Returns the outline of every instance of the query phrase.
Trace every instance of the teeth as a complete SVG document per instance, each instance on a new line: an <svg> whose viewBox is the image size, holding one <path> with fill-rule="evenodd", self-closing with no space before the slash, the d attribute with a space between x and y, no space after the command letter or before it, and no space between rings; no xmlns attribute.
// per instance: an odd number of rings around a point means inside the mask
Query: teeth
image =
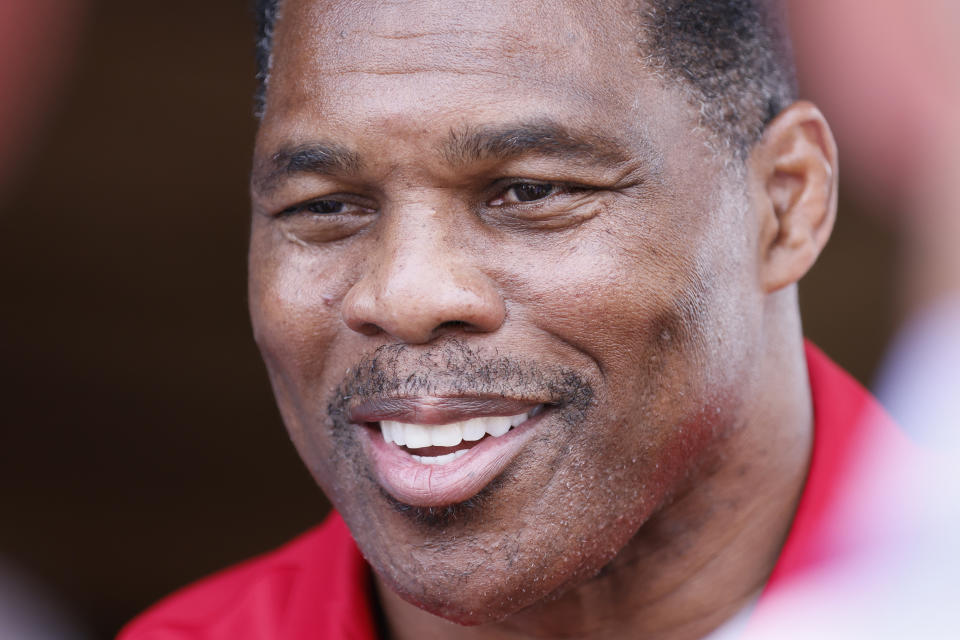
<svg viewBox="0 0 960 640"><path fill-rule="evenodd" d="M486 432L495 437L501 436L510 431L512 419L508 417L507 418L495 417L487 417Z"/></svg>
<svg viewBox="0 0 960 640"><path fill-rule="evenodd" d="M463 430L459 423L451 423L453 424L439 425L427 429L431 437L431 441L434 446L440 446L447 447L459 445L462 440Z"/></svg>
<svg viewBox="0 0 960 640"><path fill-rule="evenodd" d="M514 427L518 426L531 417L535 415L532 411L528 414L521 414L510 418L510 426Z"/></svg>
<svg viewBox="0 0 960 640"><path fill-rule="evenodd" d="M463 440L472 441L476 441L482 439L486 434L486 419L480 418L482 419L473 419L460 423L462 426L462 436Z"/></svg>
<svg viewBox="0 0 960 640"><path fill-rule="evenodd" d="M442 465L450 462L466 454L469 450L463 449L452 453L439 456L424 456L412 455L411 457L422 464L435 465Z"/></svg>
<svg viewBox="0 0 960 640"><path fill-rule="evenodd" d="M404 425L400 423L389 421L384 421L380 423L382 436L386 442L392 442L401 446L405 444L404 430Z"/></svg>
<svg viewBox="0 0 960 640"><path fill-rule="evenodd" d="M422 425L397 423L394 429L398 428L403 431L406 444L409 448L421 448L431 446L432 440L430 430L428 427Z"/></svg>
<svg viewBox="0 0 960 640"><path fill-rule="evenodd" d="M463 441L476 441L488 434L497 438L505 434L512 428L520 425L537 412L539 407L530 412L507 417L483 417L442 425L420 425L386 420L380 421L381 432L385 441L413 449L434 446L450 447L459 445ZM429 461L424 464L444 464L436 461L446 458L444 455L434 457L426 457Z"/></svg>

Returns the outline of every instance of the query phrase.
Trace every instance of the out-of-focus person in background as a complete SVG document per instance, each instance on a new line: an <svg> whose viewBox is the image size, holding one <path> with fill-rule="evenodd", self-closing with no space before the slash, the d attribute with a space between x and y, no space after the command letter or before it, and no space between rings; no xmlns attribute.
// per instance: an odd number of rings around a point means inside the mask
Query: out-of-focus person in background
<svg viewBox="0 0 960 640"><path fill-rule="evenodd" d="M53 107L79 33L84 5L83 0L3 0L0 4L0 205L8 187L24 163L23 156L31 155L31 147ZM58 598L34 578L2 557L4 550L0 548L0 638L14 640L69 640L83 637L71 615L62 608ZM0 526L17 527L16 518L7 513L0 513ZM3 429L14 428L8 424Z"/></svg>
<svg viewBox="0 0 960 640"><path fill-rule="evenodd" d="M79 35L85 0L3 0L0 4L0 203L7 187L25 163L25 156L32 156L32 146L56 101L63 80L70 67L71 57Z"/></svg>
<svg viewBox="0 0 960 640"><path fill-rule="evenodd" d="M870 441L856 473L836 489L839 516L833 538L844 541L845 556L783 598L771 617L775 624L759 630L758 638L775 627L778 638L951 638L960 636L960 617L954 604L960 591L960 402L960 4L951 0L908 2L901 0L792 0L790 10L802 92L820 105L833 127L844 159L842 185L877 218L895 230L899 249L896 284L900 329L885 357L875 383L878 396L918 447L905 459L901 443Z"/></svg>
<svg viewBox="0 0 960 640"><path fill-rule="evenodd" d="M873 212L895 228L900 241L899 276L896 284L903 328L877 384L881 400L906 429L917 439L956 442L960 431L960 275L960 3L950 0L907 2L900 0L794 0L790 6L799 70L804 92L819 104L830 119L843 153L843 183Z"/></svg>

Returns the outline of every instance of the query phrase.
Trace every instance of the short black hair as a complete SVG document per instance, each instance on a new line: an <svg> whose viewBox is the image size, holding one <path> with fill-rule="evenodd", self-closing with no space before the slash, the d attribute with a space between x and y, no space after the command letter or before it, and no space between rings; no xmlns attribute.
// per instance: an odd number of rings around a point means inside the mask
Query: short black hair
<svg viewBox="0 0 960 640"><path fill-rule="evenodd" d="M767 123L796 98L797 92L792 53L784 22L781 0L637 0L636 10L641 24L639 42L641 52L648 65L670 76L682 79L689 90L692 105L700 111L702 124L717 135L741 158L760 137ZM257 75L256 114L262 116L270 71L273 34L281 0L254 0Z"/></svg>
<svg viewBox="0 0 960 640"><path fill-rule="evenodd" d="M272 52L274 29L279 11L280 0L254 0L253 9L256 26L255 41L255 55L257 87L255 93L255 114L257 118L262 117L265 105L266 89L272 65Z"/></svg>
<svg viewBox="0 0 960 640"><path fill-rule="evenodd" d="M721 139L742 156L760 138L767 123L797 98L795 67L781 0L640 0L640 48L648 65L670 76L682 78L691 92L692 104L700 110L702 124L720 135Z"/></svg>

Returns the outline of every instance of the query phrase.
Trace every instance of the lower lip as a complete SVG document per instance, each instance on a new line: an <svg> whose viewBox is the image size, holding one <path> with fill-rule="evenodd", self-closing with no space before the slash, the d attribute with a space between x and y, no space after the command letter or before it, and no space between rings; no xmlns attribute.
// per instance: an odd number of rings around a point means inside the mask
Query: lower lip
<svg viewBox="0 0 960 640"><path fill-rule="evenodd" d="M397 445L385 441L377 427L362 429L376 478L387 493L400 502L416 507L438 507L461 503L475 496L505 469L534 434L534 427L547 412L542 412L519 425L500 437L487 436L460 457L442 465L423 464L413 459L412 455Z"/></svg>

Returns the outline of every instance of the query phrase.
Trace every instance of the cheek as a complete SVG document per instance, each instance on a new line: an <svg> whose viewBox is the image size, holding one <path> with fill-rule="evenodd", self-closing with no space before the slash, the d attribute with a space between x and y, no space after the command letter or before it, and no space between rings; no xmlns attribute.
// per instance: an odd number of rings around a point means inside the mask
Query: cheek
<svg viewBox="0 0 960 640"><path fill-rule="evenodd" d="M326 420L326 412L323 373L327 367L330 348L336 337L339 318L335 284L331 283L326 271L295 248L278 247L255 236L250 251L249 299L251 318L257 344L265 361L279 409L292 439L311 470L315 470L322 457L317 450L323 448L316 442L319 431L310 427L319 419Z"/></svg>
<svg viewBox="0 0 960 640"><path fill-rule="evenodd" d="M271 376L281 376L291 381L304 382L320 373L325 348L336 334L332 320L337 316L336 311L326 304L315 283L309 274L288 265L279 265L279 268L265 269L251 276L250 297L251 317L257 343L267 363Z"/></svg>
<svg viewBox="0 0 960 640"><path fill-rule="evenodd" d="M323 368L327 350L337 333L340 323L339 302L342 297L344 269L338 267L336 256L298 245L284 238L266 223L253 227L249 261L249 303L254 334L272 376L283 376L299 384L316 380Z"/></svg>
<svg viewBox="0 0 960 640"><path fill-rule="evenodd" d="M609 382L646 381L668 366L664 360L681 356L690 359L700 348L698 337L706 327L707 288L696 240L662 225L658 228L644 228L635 223L633 227L612 224L582 235L574 245L545 257L531 257L512 266L513 272L521 276L506 280L517 283L507 297L516 302L517 315L543 332L560 339L594 361Z"/></svg>

